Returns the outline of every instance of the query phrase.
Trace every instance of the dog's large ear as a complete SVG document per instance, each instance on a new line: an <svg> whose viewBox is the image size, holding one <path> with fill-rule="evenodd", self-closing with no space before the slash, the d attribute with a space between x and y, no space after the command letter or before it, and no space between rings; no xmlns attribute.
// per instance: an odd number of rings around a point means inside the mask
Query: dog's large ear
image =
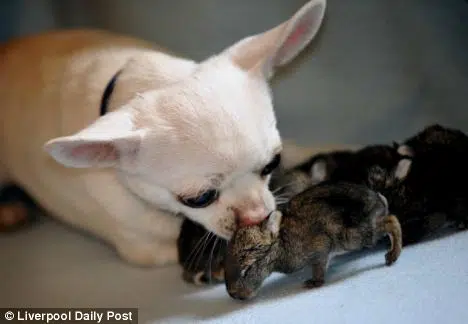
<svg viewBox="0 0 468 324"><path fill-rule="evenodd" d="M142 137L142 133L134 129L131 112L124 110L111 112L101 117L88 127L73 135L55 138L49 141L44 145L44 149L58 162L68 167L80 168L97 167L108 167L117 166L122 159L130 160L136 156L139 150Z"/></svg>
<svg viewBox="0 0 468 324"><path fill-rule="evenodd" d="M288 20L274 28L262 33L245 38L228 48L224 53L230 56L235 63L244 69L258 71L267 79L272 77L276 68L284 65L290 62L294 58L307 46L317 33L322 23L324 17L326 6L326 0L312 0L307 3Z"/></svg>

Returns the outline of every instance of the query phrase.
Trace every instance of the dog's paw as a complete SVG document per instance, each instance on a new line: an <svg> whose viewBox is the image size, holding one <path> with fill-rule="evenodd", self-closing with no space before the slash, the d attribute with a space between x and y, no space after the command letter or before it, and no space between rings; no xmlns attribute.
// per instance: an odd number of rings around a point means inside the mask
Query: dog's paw
<svg viewBox="0 0 468 324"><path fill-rule="evenodd" d="M0 232L11 232L23 227L33 222L33 218L31 212L27 207L20 203L10 203L6 204L0 204Z"/></svg>
<svg viewBox="0 0 468 324"><path fill-rule="evenodd" d="M0 187L0 232L12 232L19 230L32 224L38 220L40 209L34 200L29 195L29 194L19 187L15 185L8 185Z"/></svg>

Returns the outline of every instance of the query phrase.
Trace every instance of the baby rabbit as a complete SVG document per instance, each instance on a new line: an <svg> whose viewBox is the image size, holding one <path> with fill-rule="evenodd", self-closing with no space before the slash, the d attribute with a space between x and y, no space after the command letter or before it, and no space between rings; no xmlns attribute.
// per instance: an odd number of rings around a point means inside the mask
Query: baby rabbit
<svg viewBox="0 0 468 324"><path fill-rule="evenodd" d="M224 282L224 267L223 263L227 245L227 241L206 230L204 227L186 218L182 224L178 240L178 254L179 264L182 266L183 272L182 278L187 282L197 285L214 284Z"/></svg>
<svg viewBox="0 0 468 324"><path fill-rule="evenodd" d="M412 155L426 152L432 149L444 147L450 147L450 149L461 154L468 154L468 137L461 131L456 129L443 126L439 124L433 124L428 126L412 137L408 139L399 147L399 151Z"/></svg>
<svg viewBox="0 0 468 324"><path fill-rule="evenodd" d="M291 273L299 270L308 265L312 265L312 278L305 282L305 287L312 288L323 285L329 260L335 255L374 246L383 237L387 235L391 238L391 247L385 256L387 265L393 264L399 257L402 247L401 227L396 217L388 214L387 200L381 195L359 184L323 182L306 190L295 196L278 211L272 212L268 218L259 225L238 228L228 245L225 267L226 288L232 298L243 300L253 298L257 293L265 279L273 272Z"/></svg>
<svg viewBox="0 0 468 324"><path fill-rule="evenodd" d="M427 127L401 144L385 145L371 145L355 152L341 161L336 161L340 156L312 157L313 164L299 166L289 173L297 176L300 171L304 177L308 169L309 178L350 182L364 184L372 189L381 193L388 199L390 212L398 217L403 231L403 245L413 244L418 242L434 233L449 223L454 223L462 229L468 225L468 190L465 184L468 182L468 137L461 131L435 124Z"/></svg>
<svg viewBox="0 0 468 324"><path fill-rule="evenodd" d="M399 209L406 212L405 219L417 222L424 222L424 226L433 231L439 228L449 221L461 228L465 228L468 224L468 189L465 185L468 181L468 137L461 131L435 124L429 126L414 136L405 141L397 150L404 152L412 156L412 167L404 182L395 188L390 198L393 202L395 213ZM423 215L430 215L429 219L420 220Z"/></svg>
<svg viewBox="0 0 468 324"><path fill-rule="evenodd" d="M304 190L310 186L325 181L343 181L355 183L367 184L369 171L372 167L377 166L393 172L395 176L401 177L401 172L407 169L410 161L401 161L408 158L407 154L398 152L399 144L395 143L392 145L370 145L355 151L337 151L313 156L303 163L291 169L276 175L272 182L273 189L285 196L290 197ZM400 175L395 174L399 170Z"/></svg>
<svg viewBox="0 0 468 324"><path fill-rule="evenodd" d="M351 169L347 167L340 170L332 169L326 177L335 181L345 181L354 183L363 184L385 196L388 200L390 213L396 215L400 221L403 233L403 246L414 244L435 233L451 220L463 226L463 222L455 219L467 217L468 212L463 212L466 207L466 197L462 183L466 183L468 179L462 175L466 172L461 169L460 163L468 163L467 158L462 158L447 145L429 149L424 146L419 146L417 155L409 146L372 145L356 152L354 156L354 163ZM327 165L322 161L316 161L317 165L323 162L324 166L315 166L316 169L327 170Z"/></svg>

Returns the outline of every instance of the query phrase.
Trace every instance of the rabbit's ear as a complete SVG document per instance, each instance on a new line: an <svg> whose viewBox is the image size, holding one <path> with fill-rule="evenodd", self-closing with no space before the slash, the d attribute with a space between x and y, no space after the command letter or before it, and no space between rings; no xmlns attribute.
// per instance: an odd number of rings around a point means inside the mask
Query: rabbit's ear
<svg viewBox="0 0 468 324"><path fill-rule="evenodd" d="M414 152L412 148L407 145L399 145L397 149L398 154L399 154L403 156L407 156L412 157L414 156Z"/></svg>
<svg viewBox="0 0 468 324"><path fill-rule="evenodd" d="M322 182L326 179L327 175L327 165L325 160L320 159L313 164L310 170L310 175L312 183L312 184L316 184Z"/></svg>
<svg viewBox="0 0 468 324"><path fill-rule="evenodd" d="M410 170L412 162L410 159L405 158L405 159L400 160L396 168L395 169L395 177L400 180L403 180L408 174Z"/></svg>
<svg viewBox="0 0 468 324"><path fill-rule="evenodd" d="M277 236L279 232L280 226L282 219L282 213L279 211L275 211L273 212L272 212L266 221L266 230L268 230L270 232L275 236Z"/></svg>

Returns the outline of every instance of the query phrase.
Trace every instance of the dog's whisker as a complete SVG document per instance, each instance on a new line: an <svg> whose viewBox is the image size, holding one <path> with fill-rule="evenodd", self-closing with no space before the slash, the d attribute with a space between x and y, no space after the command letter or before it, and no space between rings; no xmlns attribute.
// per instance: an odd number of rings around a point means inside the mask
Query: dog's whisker
<svg viewBox="0 0 468 324"><path fill-rule="evenodd" d="M280 191L278 190L284 189L290 186L296 182L295 180L292 181L287 183L275 189L275 192Z"/></svg>
<svg viewBox="0 0 468 324"><path fill-rule="evenodd" d="M200 246L202 242L208 234L208 232L207 232L199 239L197 243L192 249L192 250L188 256L184 263L184 266L186 266L187 262L189 262L195 252Z"/></svg>
<svg viewBox="0 0 468 324"><path fill-rule="evenodd" d="M198 262L195 260L199 260L201 255L203 254L204 246L205 246L208 239L210 238L211 232L207 232L203 237L202 243L200 245L197 250L197 251L192 257L190 264L188 268L189 270L193 269L192 267L196 268L197 266L197 264L193 262Z"/></svg>
<svg viewBox="0 0 468 324"><path fill-rule="evenodd" d="M212 267L213 253L218 242L218 237L215 236L215 240L213 246L211 250L209 261L209 275L208 273L209 279L210 284L212 280Z"/></svg>
<svg viewBox="0 0 468 324"><path fill-rule="evenodd" d="M283 189L285 186L280 186L282 187L279 187L271 191L272 193L273 194L274 194Z"/></svg>
<svg viewBox="0 0 468 324"><path fill-rule="evenodd" d="M211 231L208 236L208 238L203 245L203 247L197 259L195 266L195 268L198 268L205 252L207 247L211 241L215 236Z"/></svg>
<svg viewBox="0 0 468 324"><path fill-rule="evenodd" d="M278 195L280 196L276 196L273 198L278 199L289 199L290 197L290 195Z"/></svg>
<svg viewBox="0 0 468 324"><path fill-rule="evenodd" d="M200 254L205 243L209 236L209 233L206 233L202 242L197 249L196 253L191 258L189 266L186 268L190 271L195 270L196 264L196 260L198 260Z"/></svg>

